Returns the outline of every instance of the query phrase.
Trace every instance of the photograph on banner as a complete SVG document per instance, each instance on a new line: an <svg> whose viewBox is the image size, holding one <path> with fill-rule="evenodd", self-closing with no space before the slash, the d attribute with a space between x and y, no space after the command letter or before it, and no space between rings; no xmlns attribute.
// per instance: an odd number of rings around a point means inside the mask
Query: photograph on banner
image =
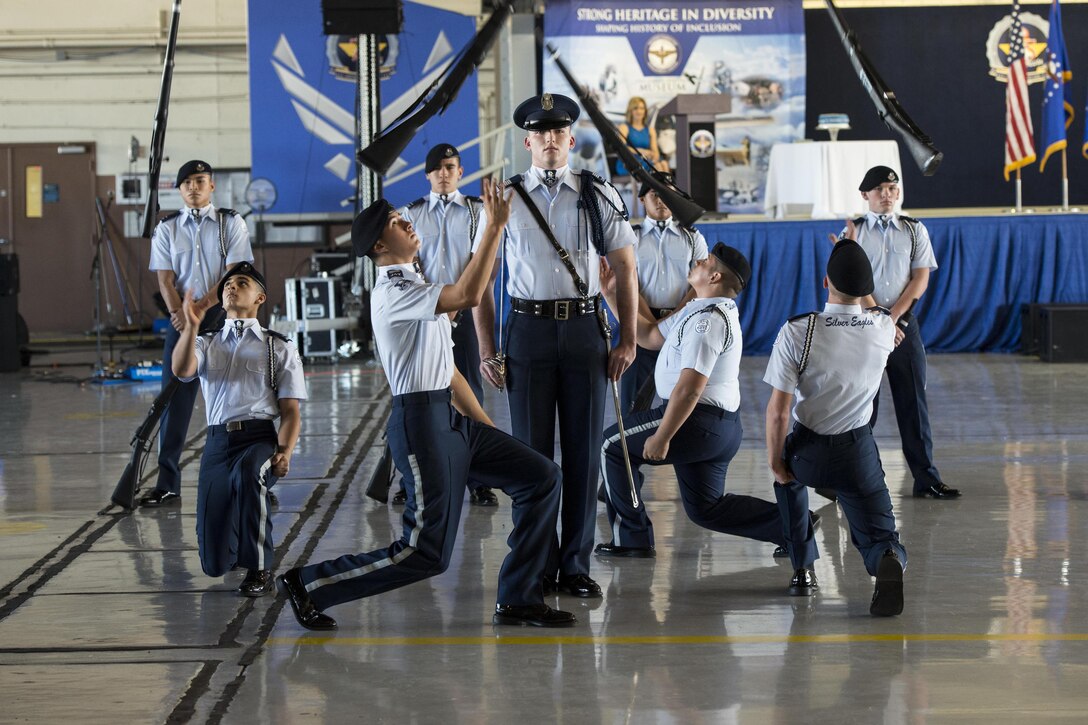
<svg viewBox="0 0 1088 725"><path fill-rule="evenodd" d="M629 138L637 148L655 135L658 156L674 170L678 153L701 157L715 156L718 210L723 212L754 213L763 212L763 194L771 147L777 143L789 143L804 138L806 67L802 3L791 0L758 0L751 2L678 1L649 4L632 0L549 0L544 20L545 41L554 44L572 73L588 88L610 119L636 131ZM716 114L713 132L703 128L677 140L674 120L660 111L679 94L723 95L721 107L730 109ZM584 115L575 128L576 149L571 158L571 165L588 168L609 178L625 171L607 157L599 134ZM544 62L544 89L574 95L554 63ZM645 102L645 123L638 113L638 98Z"/></svg>
<svg viewBox="0 0 1088 725"><path fill-rule="evenodd" d="M279 2L275 0L249 0L249 52L252 176L269 179L277 189L277 203L266 219L352 217L356 184L355 129L358 46L356 36L322 35L323 21L320 3ZM400 34L382 36L379 42L381 126L385 130L445 71L476 34L475 18L407 1L403 5L404 24ZM395 205L405 204L430 191L424 172L406 174L412 167L423 164L428 148L444 142L463 147L479 137L476 75L469 77L445 113L426 123L389 170L382 193ZM467 170L479 167L478 147L463 148L461 158Z"/></svg>

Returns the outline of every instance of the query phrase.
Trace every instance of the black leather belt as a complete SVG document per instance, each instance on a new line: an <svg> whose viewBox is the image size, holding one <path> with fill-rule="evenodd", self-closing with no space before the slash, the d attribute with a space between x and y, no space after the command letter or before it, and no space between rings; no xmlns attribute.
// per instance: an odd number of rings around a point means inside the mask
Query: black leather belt
<svg viewBox="0 0 1088 725"><path fill-rule="evenodd" d="M406 393L393 396L392 404L394 408L400 408L408 406L427 405L434 403L449 403L452 398L451 391L449 388L430 391L419 391L411 393Z"/></svg>
<svg viewBox="0 0 1088 725"><path fill-rule="evenodd" d="M650 308L651 313L653 314L655 318L659 320L665 317L674 312L675 308Z"/></svg>
<svg viewBox="0 0 1088 725"><path fill-rule="evenodd" d="M533 316L549 318L562 321L574 316L583 316L596 313L598 306L598 297L594 296L586 299L569 299L536 301L517 298L511 298L511 307L516 312Z"/></svg>
<svg viewBox="0 0 1088 725"><path fill-rule="evenodd" d="M274 424L271 420L257 419L234 421L210 427L215 428L219 428L227 432L248 431L258 430L272 428L274 429Z"/></svg>
<svg viewBox="0 0 1088 725"><path fill-rule="evenodd" d="M733 420L739 420L739 411L729 411L721 407L706 403L697 403L694 410L720 419ZM666 399L662 400L662 407L667 407L669 401Z"/></svg>
<svg viewBox="0 0 1088 725"><path fill-rule="evenodd" d="M820 434L806 427L799 423L795 423L794 428L794 433L807 440L818 442L831 446L839 446L851 443L873 434L869 425L864 425L849 431L837 434Z"/></svg>

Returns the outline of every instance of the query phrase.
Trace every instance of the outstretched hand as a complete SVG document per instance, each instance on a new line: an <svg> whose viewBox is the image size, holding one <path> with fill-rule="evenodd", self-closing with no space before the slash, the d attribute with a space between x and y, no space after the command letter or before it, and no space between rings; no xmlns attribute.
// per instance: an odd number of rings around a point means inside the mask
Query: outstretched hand
<svg viewBox="0 0 1088 725"><path fill-rule="evenodd" d="M511 210L511 198L513 194L513 190L507 190L504 183L496 181L490 178L485 178L482 183L482 196L488 220L492 221L500 226L504 226L509 219Z"/></svg>
<svg viewBox="0 0 1088 725"><path fill-rule="evenodd" d="M846 228L844 234L840 237L833 234L829 234L829 239L833 245L842 239L848 239L856 241L857 237L856 230L856 226L853 221L854 220L847 219L845 224Z"/></svg>
<svg viewBox="0 0 1088 725"><path fill-rule="evenodd" d="M198 328L202 321L206 313L215 303L215 297L211 294L206 295L197 301L193 299L192 290L186 292L183 302L182 309L183 315L187 326Z"/></svg>

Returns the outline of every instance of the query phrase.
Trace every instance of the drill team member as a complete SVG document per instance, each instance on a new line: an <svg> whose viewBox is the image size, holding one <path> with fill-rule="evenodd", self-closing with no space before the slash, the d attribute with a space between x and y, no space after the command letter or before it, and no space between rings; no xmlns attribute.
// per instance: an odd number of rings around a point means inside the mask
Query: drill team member
<svg viewBox="0 0 1088 725"><path fill-rule="evenodd" d="M280 334L261 328L255 316L266 298L265 279L246 261L231 268L217 287L218 297L209 294L196 301L192 291L187 292L182 307L186 323L171 360L179 379L187 381L199 376L206 407L208 433L199 473L197 508L197 535L202 569L210 576L222 576L236 564L248 570L239 590L244 596L257 597L272 590L273 552L270 489L278 479L287 475L300 430L300 401L307 398L302 364L294 345ZM222 300L227 319L222 330L198 335L200 323L217 298ZM278 432L274 422L278 417L281 421Z"/></svg>
<svg viewBox="0 0 1088 725"><path fill-rule="evenodd" d="M672 212L661 198L649 185L644 183L639 190L639 198L646 211L646 218L640 225L634 225L637 239L636 253L639 290L639 312L660 321L686 305L696 294L688 282L688 275L698 261L708 258L707 242L699 231L681 226L673 217ZM637 393L653 374L659 352L638 345L634 364L624 375L620 383L623 413L630 411ZM652 172L664 183L675 186L675 182L671 174Z"/></svg>
<svg viewBox="0 0 1088 725"><path fill-rule="evenodd" d="M203 306L204 298L210 296L212 305L204 316L203 331L217 328L222 318L222 308L216 304L215 291L228 268L240 262L253 262L253 256L247 227L241 217L232 209L216 209L210 202L215 187L212 167L199 159L184 163L175 180L186 206L160 221L153 232L149 269L156 273L159 290L171 317L164 342L162 388L166 387L175 376L171 366L172 355L186 322L182 307L183 298L188 293ZM154 507L179 503L181 482L179 460L184 446L198 388L197 382L178 385L161 419L159 439L158 476L155 487L140 499L141 506Z"/></svg>
<svg viewBox="0 0 1088 725"><path fill-rule="evenodd" d="M413 226L421 240L419 256L425 280L437 284L454 284L479 246L486 223L482 200L478 197L464 195L457 189L464 172L458 150L450 144L442 143L431 148L426 156L425 173L431 188L431 194L413 202L400 210L401 217ZM454 362L482 406L483 400L479 347L475 321L477 307L471 311L459 310L453 318ZM470 486L470 503L479 506L497 506L499 500L487 486ZM494 295L484 294L480 306L491 310L484 319L494 319ZM405 495L403 487L394 497L394 503L403 503Z"/></svg>
<svg viewBox="0 0 1088 725"><path fill-rule="evenodd" d="M741 443L739 368L743 344L735 298L750 280L751 268L745 257L735 249L718 242L708 257L698 261L686 276L697 296L674 314L660 321L642 312L638 321L639 345L660 352L655 369L656 388L664 402L661 406L631 415L624 420L628 452L639 492L644 480L639 466L673 464L685 510L692 522L713 531L784 545L782 518L776 503L749 496L723 493L727 470ZM602 454L609 523L614 540L596 546L598 556L655 557L653 529L644 504L634 509L617 424L606 432ZM610 273L602 268L602 287L611 298ZM815 543L810 538L811 556L815 557Z"/></svg>
<svg viewBox="0 0 1088 725"><path fill-rule="evenodd" d="M513 310L507 322L506 379L513 435L547 457L554 456L554 430L558 414L563 476L560 540L554 544L546 573L545 589L564 591L578 597L600 597L601 589L588 573L595 531L601 441L608 380L618 380L634 359L637 294L633 232L617 190L592 172L575 173L567 164L575 140L570 129L580 113L577 103L563 95L546 93L523 101L514 112L514 124L528 132L524 142L532 157L531 169L509 181L517 194L506 230L507 289ZM610 352L606 340L598 271L601 258L606 258L616 274L620 343ZM490 341L482 356L493 355L494 343Z"/></svg>
<svg viewBox="0 0 1088 725"><path fill-rule="evenodd" d="M377 594L439 574L447 569L453 553L467 481L474 480L501 489L512 498L513 527L508 541L512 549L501 566L494 623L554 627L574 625L574 615L549 608L544 602L541 582L559 504L560 471L554 463L494 427L453 362L449 313L478 305L487 288L496 248L510 209L501 187L484 184L484 201L490 218L478 252L455 283L446 286L423 281L413 264L421 242L411 226L382 198L358 215L352 226L352 245L357 255L369 255L377 267L377 280L372 295L372 321L379 354L394 397L386 434L396 467L406 482L408 494L402 519L403 535L388 547L290 570L277 579L302 626L316 630L335 629L336 621L322 611L330 606Z"/></svg>
<svg viewBox="0 0 1088 725"><path fill-rule="evenodd" d="M766 437L768 461L774 476L774 492L781 511L787 548L795 571L789 587L790 595L811 596L819 586L812 566L817 555L809 522L807 486L832 489L847 519L853 542L863 557L867 571L877 580L869 611L876 616L896 616L903 610L903 575L908 555L901 544L878 451L869 422L886 361L895 344L895 324L885 308L862 309L858 301L873 293L873 271L863 250L856 242L846 239L836 244L828 262L824 285L828 290L828 302L822 312L796 316L782 327L774 345L764 379L773 389L766 410ZM793 432L787 435L793 398ZM846 234L855 232L851 222Z"/></svg>
<svg viewBox="0 0 1088 725"><path fill-rule="evenodd" d="M944 484L933 462L932 440L926 394L926 356L917 321L910 310L927 288L931 272L938 268L927 229L920 221L894 212L900 193L898 173L886 166L875 166L867 172L859 188L869 207L868 214L855 220L857 239L872 264L874 276L874 290L870 299L861 301L863 305L878 305L889 308L893 322L900 323L897 333L897 346L888 359L886 370L904 455L913 478L913 496L922 498L949 499L960 497L961 492ZM875 425L879 401L876 397L871 422Z"/></svg>

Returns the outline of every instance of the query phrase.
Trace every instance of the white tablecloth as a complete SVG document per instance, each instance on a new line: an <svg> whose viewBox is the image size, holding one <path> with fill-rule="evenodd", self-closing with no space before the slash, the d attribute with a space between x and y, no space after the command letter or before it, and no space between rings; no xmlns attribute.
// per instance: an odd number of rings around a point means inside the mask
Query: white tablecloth
<svg viewBox="0 0 1088 725"><path fill-rule="evenodd" d="M800 205L812 205L811 218L818 219L855 217L865 213L868 207L857 188L868 169L877 165L887 165L901 174L898 146L894 140L868 141L805 142L773 145L771 152L765 194L765 214L780 219L787 214L787 204L795 210ZM901 209L904 197L900 180L901 195L895 210Z"/></svg>

